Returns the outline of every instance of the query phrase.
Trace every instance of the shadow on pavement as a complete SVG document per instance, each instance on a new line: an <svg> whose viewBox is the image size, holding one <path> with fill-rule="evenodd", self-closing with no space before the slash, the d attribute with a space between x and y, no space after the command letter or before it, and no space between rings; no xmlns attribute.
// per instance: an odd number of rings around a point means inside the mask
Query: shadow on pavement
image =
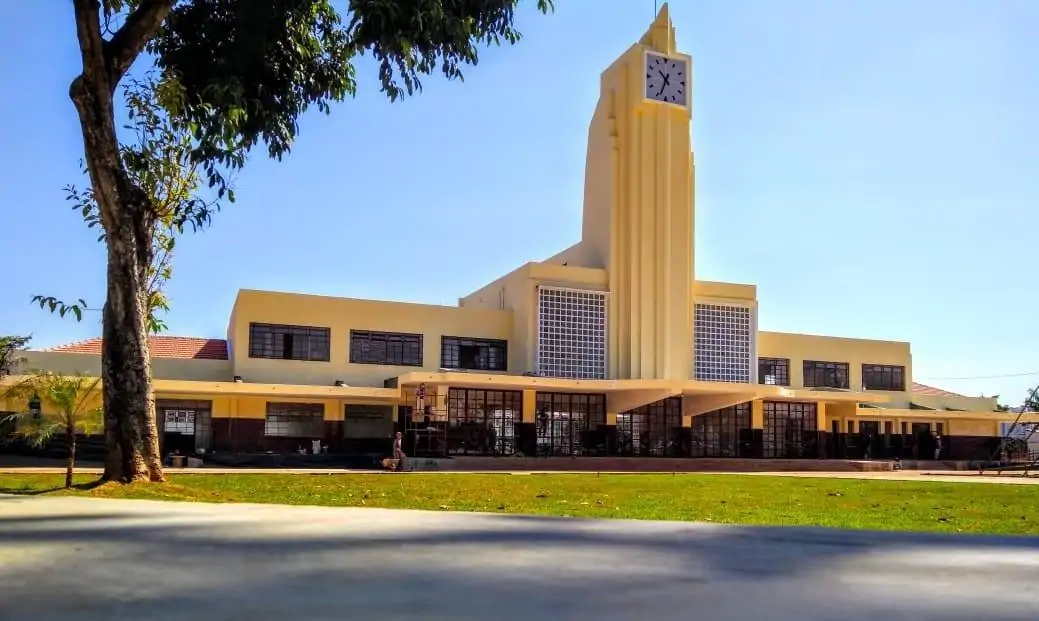
<svg viewBox="0 0 1039 621"><path fill-rule="evenodd" d="M39 550L36 562L0 563L0 601L38 621L75 614L81 620L120 618L181 619L196 613L209 620L281 615L300 619L407 618L470 620L553 619L787 619L853 619L1034 620L1039 600L1021 563L1039 566L1039 539L860 532L818 529L735 527L686 524L380 510L210 506L181 511L141 503L126 511L74 512L64 515L0 516L0 560L7 546Z"/></svg>

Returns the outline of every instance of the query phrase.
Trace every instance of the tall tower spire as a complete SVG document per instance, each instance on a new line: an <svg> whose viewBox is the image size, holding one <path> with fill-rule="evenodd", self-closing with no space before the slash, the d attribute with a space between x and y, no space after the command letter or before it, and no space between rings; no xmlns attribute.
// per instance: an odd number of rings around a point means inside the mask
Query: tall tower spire
<svg viewBox="0 0 1039 621"><path fill-rule="evenodd" d="M608 270L610 291L609 318L608 376L615 378L690 379L692 352L693 225L693 165L690 141L692 58L676 51L675 34L666 3L642 38L611 65L601 76L601 95L589 128L582 244L590 263Z"/></svg>
<svg viewBox="0 0 1039 621"><path fill-rule="evenodd" d="M639 44L658 52L665 54L671 54L676 51L675 32L669 14L668 4L665 3L660 9L654 21L639 42Z"/></svg>

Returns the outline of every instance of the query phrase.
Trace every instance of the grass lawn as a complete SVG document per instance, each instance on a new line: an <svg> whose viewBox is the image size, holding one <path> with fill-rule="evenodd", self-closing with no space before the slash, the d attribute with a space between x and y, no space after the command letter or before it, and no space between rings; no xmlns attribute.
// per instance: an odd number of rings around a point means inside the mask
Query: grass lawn
<svg viewBox="0 0 1039 621"><path fill-rule="evenodd" d="M1039 535L1039 486L725 475L601 475L415 474L391 475L339 474L172 474L167 484L110 485L64 492L62 475L0 474L0 493L29 494L69 494L94 497L219 502L240 502L494 512L579 517L706 521L722 523L769 525L807 525L862 529ZM76 483L89 483L94 476L77 476Z"/></svg>

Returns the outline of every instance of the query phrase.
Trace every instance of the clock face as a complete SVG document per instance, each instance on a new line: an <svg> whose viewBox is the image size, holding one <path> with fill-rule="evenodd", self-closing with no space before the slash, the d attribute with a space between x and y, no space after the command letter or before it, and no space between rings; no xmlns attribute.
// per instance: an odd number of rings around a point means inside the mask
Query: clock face
<svg viewBox="0 0 1039 621"><path fill-rule="evenodd" d="M645 95L647 99L684 106L686 106L689 80L687 62L683 59L677 59L655 54L646 54L646 62Z"/></svg>

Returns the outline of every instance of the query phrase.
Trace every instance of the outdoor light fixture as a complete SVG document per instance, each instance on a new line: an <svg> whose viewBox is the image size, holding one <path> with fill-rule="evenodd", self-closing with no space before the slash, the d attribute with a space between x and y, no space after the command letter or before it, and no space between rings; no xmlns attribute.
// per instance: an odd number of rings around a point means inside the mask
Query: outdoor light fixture
<svg viewBox="0 0 1039 621"><path fill-rule="evenodd" d="M29 399L28 406L29 416L34 420L39 420L42 415L42 410L41 401L38 395L34 395Z"/></svg>

